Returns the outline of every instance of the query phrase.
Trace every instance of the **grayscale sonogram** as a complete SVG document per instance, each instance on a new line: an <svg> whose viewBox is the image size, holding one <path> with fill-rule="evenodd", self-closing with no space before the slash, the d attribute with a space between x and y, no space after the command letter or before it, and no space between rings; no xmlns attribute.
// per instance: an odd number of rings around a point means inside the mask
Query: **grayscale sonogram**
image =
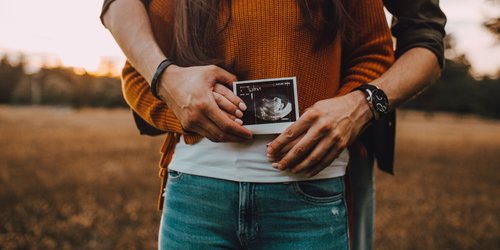
<svg viewBox="0 0 500 250"><path fill-rule="evenodd" d="M296 86L296 77L280 78L256 80L235 82L233 85L233 90L245 103L248 109L242 113L244 113L242 120L244 125L255 133L265 134L278 133L282 132L285 128L298 119L298 110Z"/></svg>

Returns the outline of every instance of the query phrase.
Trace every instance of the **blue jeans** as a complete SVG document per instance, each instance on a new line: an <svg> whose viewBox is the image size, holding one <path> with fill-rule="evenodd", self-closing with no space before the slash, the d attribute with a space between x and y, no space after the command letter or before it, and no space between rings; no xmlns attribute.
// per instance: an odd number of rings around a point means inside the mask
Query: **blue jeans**
<svg viewBox="0 0 500 250"><path fill-rule="evenodd" d="M344 197L344 184L343 177L321 180L284 183L259 183L237 182L192 175L170 170L166 191L166 197L162 215L159 236L159 249L322 249L349 249L347 213Z"/></svg>
<svg viewBox="0 0 500 250"><path fill-rule="evenodd" d="M352 226L353 232L353 250L370 250L373 248L374 234L374 175L373 158L372 156L367 158L356 155L356 152L352 152L348 168L352 191L352 208L353 222Z"/></svg>

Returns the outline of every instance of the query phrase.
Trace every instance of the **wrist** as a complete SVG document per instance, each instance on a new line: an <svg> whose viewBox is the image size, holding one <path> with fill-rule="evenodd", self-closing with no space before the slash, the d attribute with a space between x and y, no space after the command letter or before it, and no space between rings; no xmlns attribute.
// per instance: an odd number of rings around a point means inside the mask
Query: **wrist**
<svg viewBox="0 0 500 250"><path fill-rule="evenodd" d="M177 88L176 83L182 82L182 80L179 80L181 76L180 73L183 68L177 65L173 64L166 68L164 72L161 76L160 80L158 83L158 95L166 104L170 106L172 99L171 98L177 94L173 93L172 92Z"/></svg>
<svg viewBox="0 0 500 250"><path fill-rule="evenodd" d="M165 60L168 58L163 55L159 55L155 53L155 54L148 56L150 57L145 58L145 63L147 63L147 70L148 74L143 76L145 79L149 79L149 81L148 82L151 87L152 80L157 70L159 65Z"/></svg>
<svg viewBox="0 0 500 250"><path fill-rule="evenodd" d="M165 71L171 66L172 66L174 62L170 60L168 59L169 58L165 59L158 65L156 70L151 81L151 83L150 88L152 93L156 98L161 99L159 92L160 85L162 78L163 75L165 75Z"/></svg>
<svg viewBox="0 0 500 250"><path fill-rule="evenodd" d="M352 98L354 102L353 108L354 107L355 107L353 113L354 119L360 121L360 123L364 124L368 124L370 121L374 119L374 115L372 111L368 102L367 102L365 94L364 94L360 91L355 91L348 94L353 97Z"/></svg>

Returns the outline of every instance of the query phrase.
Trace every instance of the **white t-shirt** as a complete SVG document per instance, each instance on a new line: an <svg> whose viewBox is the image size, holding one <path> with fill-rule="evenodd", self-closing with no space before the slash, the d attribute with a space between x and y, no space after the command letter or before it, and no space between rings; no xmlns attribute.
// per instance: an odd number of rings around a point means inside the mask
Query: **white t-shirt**
<svg viewBox="0 0 500 250"><path fill-rule="evenodd" d="M346 168L349 158L348 151L346 148L331 164L318 174L312 178L308 178L303 175L294 174L289 171L281 171L272 167L266 156L266 145L278 136L276 135L254 135L254 139L247 143L215 143L205 138L193 145L187 145L182 138L176 146L175 153L169 168L184 173L234 181L243 182L273 183L308 180L332 178L345 175Z"/></svg>

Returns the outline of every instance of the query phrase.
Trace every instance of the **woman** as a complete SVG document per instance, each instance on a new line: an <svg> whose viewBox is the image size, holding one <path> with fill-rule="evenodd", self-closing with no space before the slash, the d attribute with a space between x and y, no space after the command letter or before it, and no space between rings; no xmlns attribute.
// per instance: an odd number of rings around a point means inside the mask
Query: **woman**
<svg viewBox="0 0 500 250"><path fill-rule="evenodd" d="M380 0L334 1L291 0L287 1L252 0L238 1L180 1L154 0L149 5L149 16L156 43L120 43L120 37L125 33L113 28L109 28L135 67L127 63L123 72L125 98L134 111L149 124L160 130L168 132L163 149L162 167L169 167L164 205L159 242L161 249L212 249L216 248L283 249L345 249L349 247L344 177L349 156L345 147L353 141L373 116L363 94L353 89L380 76L393 60L391 40ZM224 86L236 80L247 80L296 76L301 118L282 135L253 135L242 126L240 118L246 106ZM157 94L163 100L158 100L151 94L147 79L153 79L156 65L167 57L174 62L163 72L156 72L159 77ZM137 47L148 47L148 52L140 59ZM117 27L110 16L104 23L109 27ZM299 160L291 161L293 153L303 155ZM147 29L149 24L142 18L142 23Z"/></svg>

